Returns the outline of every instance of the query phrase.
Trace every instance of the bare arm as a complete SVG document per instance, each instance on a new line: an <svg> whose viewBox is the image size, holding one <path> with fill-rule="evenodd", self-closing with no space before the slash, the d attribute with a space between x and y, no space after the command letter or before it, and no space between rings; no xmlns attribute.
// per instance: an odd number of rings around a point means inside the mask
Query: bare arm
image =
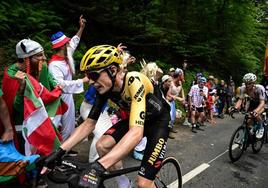
<svg viewBox="0 0 268 188"><path fill-rule="evenodd" d="M119 142L115 146L112 150L99 160L98 162L100 162L105 169L107 169L125 157L139 142L142 139L143 135L143 127L137 126L131 128L130 129Z"/></svg>
<svg viewBox="0 0 268 188"><path fill-rule="evenodd" d="M171 94L171 87L169 87L169 89L166 95L167 100L170 101L174 100L174 95Z"/></svg>
<svg viewBox="0 0 268 188"><path fill-rule="evenodd" d="M79 23L80 27L77 33L75 34L80 38L81 38L83 31L84 30L86 21L83 17L83 15L81 15L80 18Z"/></svg>
<svg viewBox="0 0 268 188"><path fill-rule="evenodd" d="M10 120L9 112L6 104L2 97L0 97L0 118L3 124L5 129L3 134L1 138L3 140L1 141L6 141L14 139L13 138L13 131L12 126Z"/></svg>
<svg viewBox="0 0 268 188"><path fill-rule="evenodd" d="M259 114L263 111L265 103L265 100L260 100L260 102L258 106L254 111L258 113Z"/></svg>
<svg viewBox="0 0 268 188"><path fill-rule="evenodd" d="M69 150L73 147L79 143L84 139L94 130L96 123L96 121L92 119L88 118L78 127L77 127L70 137L61 145L61 148L68 151Z"/></svg>
<svg viewBox="0 0 268 188"><path fill-rule="evenodd" d="M235 107L236 109L240 109L243 99L240 99L236 102Z"/></svg>

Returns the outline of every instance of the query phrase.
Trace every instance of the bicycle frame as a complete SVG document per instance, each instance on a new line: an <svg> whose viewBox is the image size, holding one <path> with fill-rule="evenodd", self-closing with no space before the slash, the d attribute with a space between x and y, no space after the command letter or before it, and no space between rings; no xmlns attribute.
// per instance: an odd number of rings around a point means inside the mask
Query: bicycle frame
<svg viewBox="0 0 268 188"><path fill-rule="evenodd" d="M264 140L265 137L259 138L256 137L256 133L260 128L259 124L257 124L257 119L249 114L250 113L245 113L244 119L242 125L237 128L232 135L229 145L229 156L232 162L239 160L239 159L250 144L251 144L253 152L257 153L261 150ZM253 123L253 127L249 126L250 123L251 125L251 122ZM230 114L233 119L233 114ZM252 121L248 121L251 120L253 120Z"/></svg>
<svg viewBox="0 0 268 188"><path fill-rule="evenodd" d="M252 119L253 120L252 124L253 122L253 127L251 127L255 130L257 129L256 124L256 119L253 117L252 117L247 113L246 112L243 123L242 122L242 126L244 126L246 131L244 133L244 148L245 146L244 150L245 149L250 145L248 144L252 144L254 141L254 136L250 134L250 131L249 124L248 120Z"/></svg>
<svg viewBox="0 0 268 188"><path fill-rule="evenodd" d="M77 183L79 180L81 173L85 170L85 166L89 163L82 163L70 160L63 160L61 164L61 166L56 166L52 171L47 174L48 178L53 182L62 184L63 183L68 183L69 188L77 188ZM139 171L140 167L141 166L133 166L135 167L131 167L113 171L111 172L104 173L101 177L101 182L100 182L98 187L101 188L105 188L104 182L109 179L125 174L127 174L133 172ZM175 177L177 177L177 182L179 187L182 187L182 179L181 168L179 162L173 157L166 157L163 161L160 172L162 168L170 170L170 168L165 168L164 166L168 164L172 164L172 165L175 169L176 173ZM161 185L161 187L166 187L168 182L164 181L162 181L165 176L159 175L161 176L156 176L157 183L155 182L157 186ZM172 183L174 183L173 181L172 179Z"/></svg>
<svg viewBox="0 0 268 188"><path fill-rule="evenodd" d="M102 179L99 185L100 188L104 188L105 187L104 184L105 180L110 179L114 177L119 176L125 174L126 174L137 171L140 169L140 166L134 166L136 167L131 167L118 170L113 171L109 173L105 174L102 175Z"/></svg>

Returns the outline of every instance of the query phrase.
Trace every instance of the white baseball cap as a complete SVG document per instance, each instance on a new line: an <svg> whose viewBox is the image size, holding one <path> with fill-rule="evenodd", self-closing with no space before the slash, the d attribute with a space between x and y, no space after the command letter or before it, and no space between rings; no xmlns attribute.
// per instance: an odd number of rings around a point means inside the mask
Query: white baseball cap
<svg viewBox="0 0 268 188"><path fill-rule="evenodd" d="M16 53L18 58L26 58L34 55L40 52L44 51L43 47L37 42L30 39L24 39L20 41L19 41L16 46Z"/></svg>
<svg viewBox="0 0 268 188"><path fill-rule="evenodd" d="M163 83L169 79L171 77L168 75L164 75L161 80L162 82Z"/></svg>

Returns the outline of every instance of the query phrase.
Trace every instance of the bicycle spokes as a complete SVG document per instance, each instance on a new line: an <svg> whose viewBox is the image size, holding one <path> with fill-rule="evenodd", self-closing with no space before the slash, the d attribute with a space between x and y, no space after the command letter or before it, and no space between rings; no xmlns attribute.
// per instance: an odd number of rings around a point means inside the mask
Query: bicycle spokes
<svg viewBox="0 0 268 188"><path fill-rule="evenodd" d="M229 148L229 156L232 162L234 162L238 160L241 156L244 150L247 140L245 136L245 128L242 126L241 126L234 132L230 141Z"/></svg>
<svg viewBox="0 0 268 188"><path fill-rule="evenodd" d="M172 188L176 187L177 188L182 186L182 180L180 167L178 163L175 158L171 158L171 157L163 161L162 167L156 176L155 180L155 184L157 188Z"/></svg>

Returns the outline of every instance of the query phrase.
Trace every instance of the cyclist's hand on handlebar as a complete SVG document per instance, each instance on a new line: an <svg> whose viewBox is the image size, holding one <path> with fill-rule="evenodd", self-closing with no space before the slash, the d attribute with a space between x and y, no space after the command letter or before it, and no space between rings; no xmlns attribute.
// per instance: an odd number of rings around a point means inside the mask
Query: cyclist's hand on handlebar
<svg viewBox="0 0 268 188"><path fill-rule="evenodd" d="M259 114L257 113L259 112L254 111L253 110L250 114L254 117L256 118Z"/></svg>
<svg viewBox="0 0 268 188"><path fill-rule="evenodd" d="M49 168L53 168L58 165L60 165L63 155L66 153L66 150L63 150L63 149L59 147L56 151L53 152L44 159L43 164L43 168L41 172L41 174L42 174L46 173Z"/></svg>
<svg viewBox="0 0 268 188"><path fill-rule="evenodd" d="M96 188L97 188L101 180L101 176L106 172L106 169L97 161L94 162L89 164L89 168L88 166L87 169L83 171L80 177L79 183L79 187Z"/></svg>
<svg viewBox="0 0 268 188"><path fill-rule="evenodd" d="M229 113L232 118L234 118L233 114L236 112L238 112L238 109L234 107L230 107L229 109Z"/></svg>

